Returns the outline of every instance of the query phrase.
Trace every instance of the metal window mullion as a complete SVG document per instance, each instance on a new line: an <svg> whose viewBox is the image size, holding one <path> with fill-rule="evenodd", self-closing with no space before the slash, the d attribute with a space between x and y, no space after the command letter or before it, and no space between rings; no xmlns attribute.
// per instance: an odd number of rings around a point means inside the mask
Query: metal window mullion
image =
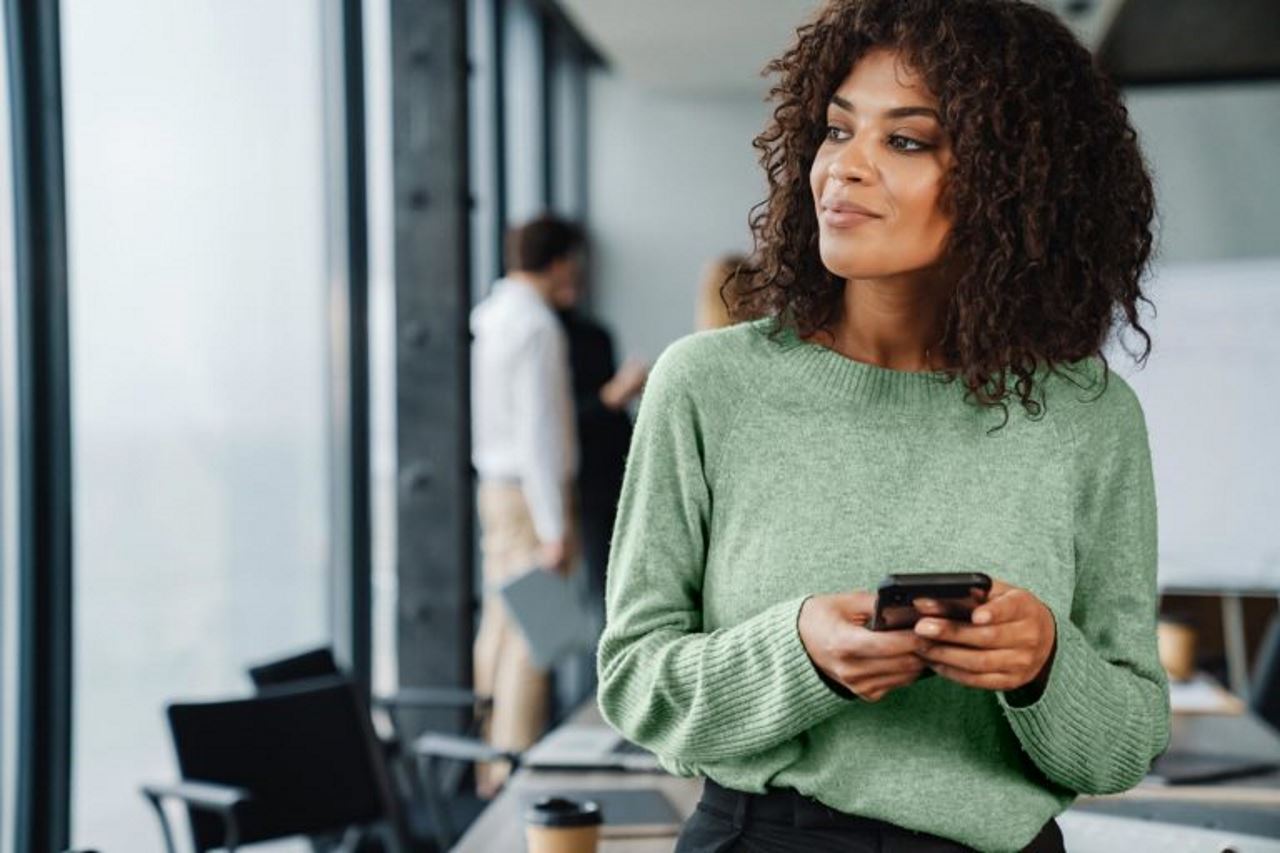
<svg viewBox="0 0 1280 853"><path fill-rule="evenodd" d="M70 845L73 587L72 564L72 474L65 190L61 95L59 4L5 0L12 134L17 312L19 468L18 653L19 667L16 844L20 850L60 850Z"/></svg>
<svg viewBox="0 0 1280 853"><path fill-rule="evenodd" d="M350 662L367 697L372 679L372 510L370 380L368 289L369 272L366 132L362 0L344 0L344 58L348 288L348 354L350 521L351 626L352 630Z"/></svg>
<svg viewBox="0 0 1280 853"><path fill-rule="evenodd" d="M324 4L326 121L324 130L327 165L329 265L328 327L331 487L331 544L330 581L334 646L367 697L370 689L372 670L372 537L368 301L368 255L363 22L362 0L345 0L339 5Z"/></svg>

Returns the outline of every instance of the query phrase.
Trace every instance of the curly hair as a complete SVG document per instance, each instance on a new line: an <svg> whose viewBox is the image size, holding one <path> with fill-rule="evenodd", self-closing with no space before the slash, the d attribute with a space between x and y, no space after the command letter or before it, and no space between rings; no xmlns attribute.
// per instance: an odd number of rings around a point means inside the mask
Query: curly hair
<svg viewBox="0 0 1280 853"><path fill-rule="evenodd" d="M1146 340L1140 361L1149 355L1152 340L1139 321L1140 282L1152 251L1153 187L1120 93L1087 51L1052 13L1021 0L833 0L796 31L796 42L762 72L780 75L768 96L775 105L769 125L753 142L768 180L768 196L749 215L755 250L752 274L725 289L734 317L775 316L775 335L788 327L805 338L839 320L845 282L824 267L818 251L818 223L808 175L825 132L827 102L861 57L876 47L897 50L934 94L955 155L940 199L953 223L943 250L947 268L958 271L945 311L942 344L948 380L960 379L981 405L1003 407L1007 423L1010 386L1033 418L1044 408L1035 398L1035 373L1042 367L1059 374L1063 364L1096 355L1102 359L1104 387L1108 369L1102 349L1114 327L1126 321Z"/></svg>

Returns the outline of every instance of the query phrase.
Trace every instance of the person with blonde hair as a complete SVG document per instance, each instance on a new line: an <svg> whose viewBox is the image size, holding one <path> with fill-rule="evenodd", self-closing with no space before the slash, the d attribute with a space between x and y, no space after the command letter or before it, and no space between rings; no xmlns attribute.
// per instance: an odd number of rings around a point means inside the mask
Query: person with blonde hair
<svg viewBox="0 0 1280 853"><path fill-rule="evenodd" d="M747 259L739 254L726 254L712 261L705 267L700 284L696 309L696 326L699 331L725 327L731 325L735 322L730 313L726 300L732 292L735 281L747 263Z"/></svg>

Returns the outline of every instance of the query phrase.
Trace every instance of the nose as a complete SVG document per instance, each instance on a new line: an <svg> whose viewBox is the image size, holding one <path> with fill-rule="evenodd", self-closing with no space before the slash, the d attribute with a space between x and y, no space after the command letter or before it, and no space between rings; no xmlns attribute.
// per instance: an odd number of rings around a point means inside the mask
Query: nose
<svg viewBox="0 0 1280 853"><path fill-rule="evenodd" d="M853 181L864 183L873 178L875 172L873 164L856 137L842 147L837 156L831 160L829 168L829 176L834 179L844 181Z"/></svg>

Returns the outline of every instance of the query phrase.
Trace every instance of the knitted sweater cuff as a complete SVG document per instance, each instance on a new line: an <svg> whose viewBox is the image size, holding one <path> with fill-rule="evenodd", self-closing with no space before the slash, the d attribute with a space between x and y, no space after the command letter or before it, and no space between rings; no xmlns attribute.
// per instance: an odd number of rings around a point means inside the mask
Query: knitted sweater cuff
<svg viewBox="0 0 1280 853"><path fill-rule="evenodd" d="M779 671L787 674L789 683L785 685L785 694L790 697L789 705L792 712L802 721L798 726L803 730L821 722L853 701L862 701L841 686L826 679L809 656L799 633L799 617L805 601L812 596L806 595L777 604L761 614L767 637L765 641L780 663Z"/></svg>
<svg viewBox="0 0 1280 853"><path fill-rule="evenodd" d="M823 683L799 636L798 617L806 596L780 602L726 631L722 642L706 646L703 653L689 662L698 668L677 674L681 683L688 683L700 674L704 693L698 705L708 710L706 715L691 715L682 730L683 743L673 751L686 759L717 760L754 753L804 732L848 706L848 701Z"/></svg>
<svg viewBox="0 0 1280 853"><path fill-rule="evenodd" d="M1012 704L1011 692L997 691L998 702L1023 747L1047 777L1077 792L1100 793L1124 790L1142 780L1158 747L1162 724L1143 700L1138 676L1101 658L1075 623L1056 613L1057 647L1046 684L1038 700L1024 706Z"/></svg>

